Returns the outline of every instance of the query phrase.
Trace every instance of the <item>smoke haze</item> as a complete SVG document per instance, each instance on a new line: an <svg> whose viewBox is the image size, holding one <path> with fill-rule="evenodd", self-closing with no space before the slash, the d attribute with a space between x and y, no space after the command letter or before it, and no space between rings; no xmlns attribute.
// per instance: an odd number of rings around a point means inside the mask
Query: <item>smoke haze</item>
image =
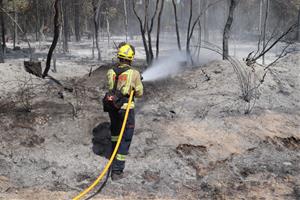
<svg viewBox="0 0 300 200"><path fill-rule="evenodd" d="M159 59L154 61L152 65L145 71L144 71L142 75L143 77L143 81L154 81L163 79L174 75L178 73L183 70L183 69L186 65L187 59L186 53L178 52L173 53L173 54L166 57L159 58Z"/></svg>

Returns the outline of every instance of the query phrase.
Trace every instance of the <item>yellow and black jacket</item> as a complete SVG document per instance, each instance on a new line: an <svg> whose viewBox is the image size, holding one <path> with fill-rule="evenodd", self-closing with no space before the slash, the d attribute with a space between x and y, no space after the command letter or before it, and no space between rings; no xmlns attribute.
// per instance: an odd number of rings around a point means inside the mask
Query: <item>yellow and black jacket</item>
<svg viewBox="0 0 300 200"><path fill-rule="evenodd" d="M130 95L131 89L135 89L135 97L140 98L143 94L143 85L141 79L140 73L136 70L125 64L122 64L122 65L117 66L121 68L123 67L127 67L131 68L127 70L121 74L119 76L117 87L116 89L120 91L124 96L129 95ZM113 69L109 69L111 70L108 70L107 75L108 89L111 90L114 88L115 78L116 78L116 74ZM126 109L127 105L127 103L125 103L122 107L121 109ZM132 102L131 107L132 110L135 106L134 102Z"/></svg>

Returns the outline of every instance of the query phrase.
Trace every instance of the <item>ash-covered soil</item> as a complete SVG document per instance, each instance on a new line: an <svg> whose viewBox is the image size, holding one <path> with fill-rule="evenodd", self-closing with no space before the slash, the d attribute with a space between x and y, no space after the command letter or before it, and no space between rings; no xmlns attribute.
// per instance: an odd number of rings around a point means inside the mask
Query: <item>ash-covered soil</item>
<svg viewBox="0 0 300 200"><path fill-rule="evenodd" d="M153 83L145 83L145 97L137 102L136 117L136 130L126 164L126 178L116 182L109 181L105 189L94 199L300 199L300 70L300 54L292 54L275 65L255 94L258 98L248 103L242 99L238 80L231 65L224 61L216 61L199 68L190 68L180 75ZM36 87L22 87L14 93L1 97L0 124L0 199L49 199L49 195L56 199L69 199L91 183L105 166L107 160L94 154L92 150L92 131L98 124L109 121L107 114L102 112L100 100L105 91L105 74L108 67L103 65L88 76L64 80L63 83L74 88L72 93L65 91L50 81L44 80ZM257 83L261 69L257 66ZM203 74L203 69L209 77Z"/></svg>

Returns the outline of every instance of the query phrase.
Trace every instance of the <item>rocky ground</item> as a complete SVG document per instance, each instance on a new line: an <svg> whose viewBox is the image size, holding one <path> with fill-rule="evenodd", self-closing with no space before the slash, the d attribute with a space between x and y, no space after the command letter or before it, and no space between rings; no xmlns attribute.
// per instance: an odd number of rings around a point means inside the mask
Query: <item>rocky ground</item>
<svg viewBox="0 0 300 200"><path fill-rule="evenodd" d="M294 53L278 62L267 75L265 81L254 93L256 98L246 103L241 97L240 83L230 63L223 61L214 61L200 67L190 68L181 74L165 80L152 83L145 83L145 97L137 102L136 117L136 130L126 165L127 178L116 182L109 181L105 189L95 199L300 199L300 68L300 54ZM77 76L68 77L58 76L64 84L73 88L73 92L66 91L49 80L37 80L29 74L19 80L20 84L14 85L14 92L3 79L3 94L0 100L0 199L70 199L94 180L106 164L106 159L95 155L92 151L92 131L97 125L108 121L107 113L103 113L99 99L105 92L105 73L109 66L105 65L98 68L88 75L90 68L96 63L90 63L83 69L78 66ZM259 83L262 67L256 66L252 87ZM15 63L7 64L6 68L12 68L22 73L22 61ZM254 71L245 67L246 72ZM71 66L73 61L65 61Z"/></svg>

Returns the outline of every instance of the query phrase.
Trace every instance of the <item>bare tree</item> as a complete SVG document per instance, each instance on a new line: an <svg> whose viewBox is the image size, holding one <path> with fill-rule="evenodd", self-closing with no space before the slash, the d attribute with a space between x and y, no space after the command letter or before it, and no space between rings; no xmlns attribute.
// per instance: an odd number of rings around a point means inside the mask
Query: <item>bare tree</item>
<svg viewBox="0 0 300 200"><path fill-rule="evenodd" d="M1 47L3 58L5 57L6 43L5 36L6 32L5 21L3 13L4 11L2 10L0 14L1 25L2 41L2 49ZM3 0L0 0L0 7L3 8Z"/></svg>
<svg viewBox="0 0 300 200"><path fill-rule="evenodd" d="M13 48L15 49L17 41L18 41L18 28L16 24L14 22L13 29L14 29L13 34ZM13 5L14 19L17 23L18 21L18 15L16 7L16 3L15 0L13 0Z"/></svg>
<svg viewBox="0 0 300 200"><path fill-rule="evenodd" d="M52 55L55 49L59 38L60 30L59 16L60 14L60 0L55 0L54 5L55 14L54 15L54 35L53 40L48 53L46 63L46 67L43 73L43 77L44 79L47 75L48 77L48 71L50 70Z"/></svg>
<svg viewBox="0 0 300 200"><path fill-rule="evenodd" d="M195 50L198 60L200 56L201 47L202 31L201 21L199 19L198 24L198 38L197 45ZM202 2L201 0L200 1L198 5L198 12L201 13L201 10L203 6L202 4L201 6ZM205 41L207 41L206 39Z"/></svg>
<svg viewBox="0 0 300 200"><path fill-rule="evenodd" d="M108 45L110 44L110 36L111 38L110 28L109 13L110 12L106 11L106 27L107 31Z"/></svg>
<svg viewBox="0 0 300 200"><path fill-rule="evenodd" d="M30 60L32 60L32 57L33 51L30 44L29 39L28 39L26 34L18 23L14 20L13 16L11 16L6 10L1 7L0 6L0 10L8 16L9 18L17 27L24 35L26 41L28 45L30 52Z"/></svg>
<svg viewBox="0 0 300 200"><path fill-rule="evenodd" d="M155 17L156 17L160 0L156 0L155 9L154 13L150 19L149 12L149 8L150 0L145 0L144 7L144 22L138 14L136 10L136 8L135 1L133 0L133 9L134 13L138 20L140 25L140 29L143 41L144 48L146 53L146 59L148 64L151 64L153 60L154 56L152 46L152 39L151 34L153 30L154 22Z"/></svg>
<svg viewBox="0 0 300 200"><path fill-rule="evenodd" d="M187 34L186 45L186 51L189 56L190 54L190 41L192 37L192 33L190 33L191 31L191 26L193 14L193 0L190 0L190 8L188 24Z"/></svg>
<svg viewBox="0 0 300 200"><path fill-rule="evenodd" d="M175 0L172 0L172 2L174 10L174 15L175 23L176 33L177 41L178 49L181 50L181 46L180 35L178 23L177 8L177 6Z"/></svg>
<svg viewBox="0 0 300 200"><path fill-rule="evenodd" d="M159 55L159 51L160 37L160 33L161 21L161 17L163 12L164 6L164 0L161 0L160 5L158 17L157 26L157 32L156 47L156 57L157 59Z"/></svg>
<svg viewBox="0 0 300 200"><path fill-rule="evenodd" d="M142 20L139 15L138 15L136 11L136 7L135 7L136 5L134 0L132 0L133 8L134 13L137 18L139 22L141 34L143 42L144 49L146 54L146 60L149 65L151 61L150 60L148 45L147 46L146 32L147 20L148 22L147 17L148 17L146 12L145 12L145 16L144 23ZM145 4L145 9L144 9L145 11L148 10L147 8L147 4Z"/></svg>
<svg viewBox="0 0 300 200"><path fill-rule="evenodd" d="M97 0L93 0L92 2L94 14L93 19L94 27L94 31L96 47L98 52L98 60L101 61L101 53L99 43L99 20L100 10L102 2L102 0L98 0L98 2L95 1Z"/></svg>
<svg viewBox="0 0 300 200"><path fill-rule="evenodd" d="M262 38L263 42L262 40L263 44L263 48L267 47L266 46L266 35L267 25L269 13L269 0L264 0L266 1L265 6L265 13L263 26L261 35L263 39ZM265 57L263 54L262 59L262 63L264 66L265 62Z"/></svg>
<svg viewBox="0 0 300 200"><path fill-rule="evenodd" d="M111 31L110 24L111 20L115 18L113 17L116 17L117 10L114 7L110 6L108 2L106 2L106 8L104 12L105 13L106 27L108 42L108 46L110 43L111 35Z"/></svg>
<svg viewBox="0 0 300 200"><path fill-rule="evenodd" d="M63 50L64 52L68 52L69 51L68 48L69 31L69 22L68 9L69 5L68 4L68 0L62 0L63 2L62 10L63 10L63 37L64 35L63 40Z"/></svg>
<svg viewBox="0 0 300 200"><path fill-rule="evenodd" d="M238 3L238 0L230 0L229 14L225 26L223 34L223 60L228 59L229 55L229 49L228 44L230 36L231 27L233 22L234 15L234 11Z"/></svg>
<svg viewBox="0 0 300 200"><path fill-rule="evenodd" d="M39 41L39 15L40 17L39 12L39 1L37 0L34 1L35 7L35 19L36 17L35 29L36 41ZM17 18L17 14L14 15L16 15L15 20L16 21L17 21L16 16ZM15 0L14 0L14 4L15 4Z"/></svg>
<svg viewBox="0 0 300 200"><path fill-rule="evenodd" d="M263 18L263 10L262 12L263 8L263 1L265 0L260 0L259 11L259 25L258 30L259 28L259 33L261 36L262 30L262 26L263 22L262 24Z"/></svg>
<svg viewBox="0 0 300 200"><path fill-rule="evenodd" d="M205 5L206 7L201 8L201 10L198 14L194 21L192 20L193 18L193 0L190 0L190 8L188 26L187 32L186 45L186 51L189 56L190 56L190 45L196 25L199 24L200 20L200 19L203 15L209 8L222 1L224 0L218 0L209 4ZM201 29L201 26L200 27Z"/></svg>
<svg viewBox="0 0 300 200"><path fill-rule="evenodd" d="M299 43L300 41L300 6L299 4L298 13L298 24L297 35L297 39Z"/></svg>
<svg viewBox="0 0 300 200"><path fill-rule="evenodd" d="M149 22L147 22L147 27L146 25L147 30L148 40L149 53L150 59L150 63L148 64L152 63L154 56L152 46L152 39L151 35L153 28L154 24L154 20L157 14L158 8L158 7L160 0L156 0L156 3L155 10L150 22L150 26L149 27ZM146 13L148 13L145 15L149 16L149 9L148 11L149 5L149 0L146 0L146 4L148 4L147 7ZM147 18L148 20L148 17Z"/></svg>
<svg viewBox="0 0 300 200"><path fill-rule="evenodd" d="M259 43L258 45L258 49L256 53L254 54L253 54L254 52L249 53L246 59L245 60L247 65L250 66L251 66L256 63L258 59L262 58L266 54L277 44L278 44L278 42L282 41L284 37L285 37L290 33L294 31L297 27L297 23L295 23L290 26L289 26L287 30L285 31L280 35L279 35L277 39L273 39L276 37L274 36L270 37L263 47L264 48L260 49L260 45ZM270 42L273 40L274 40L272 43ZM258 42L260 43L260 41Z"/></svg>
<svg viewBox="0 0 300 200"><path fill-rule="evenodd" d="M209 37L208 24L207 25L208 21L208 9L205 9L203 12L203 21L202 19L203 26L202 24L203 29L203 33L204 39L205 41L209 41ZM205 8L208 6L208 0L200 0L202 1L198 4L202 4L202 6L200 7Z"/></svg>
<svg viewBox="0 0 300 200"><path fill-rule="evenodd" d="M80 31L80 12L81 14L80 9L81 9L80 6L80 2L82 1L78 0L74 0L73 3L74 1L74 21L75 37L77 42L79 42L81 40Z"/></svg>
<svg viewBox="0 0 300 200"><path fill-rule="evenodd" d="M4 63L5 62L3 52L1 48L0 53L0 63Z"/></svg>
<svg viewBox="0 0 300 200"><path fill-rule="evenodd" d="M128 37L128 18L127 5L126 0L123 0L124 12L124 18L125 16L124 21L125 29L126 41L127 43Z"/></svg>

